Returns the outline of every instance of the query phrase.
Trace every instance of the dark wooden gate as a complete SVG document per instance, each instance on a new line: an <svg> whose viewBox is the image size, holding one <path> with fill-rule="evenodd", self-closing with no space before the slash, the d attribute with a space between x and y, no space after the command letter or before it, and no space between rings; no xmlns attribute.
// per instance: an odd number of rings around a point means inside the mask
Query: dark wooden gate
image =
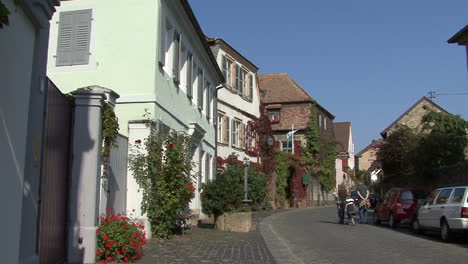
<svg viewBox="0 0 468 264"><path fill-rule="evenodd" d="M68 186L70 171L70 154L72 118L72 105L64 94L48 79L48 89L45 134L45 148L42 174L40 190L40 215L39 226L38 249L40 263L62 263L66 261L67 243L67 229L68 207Z"/></svg>

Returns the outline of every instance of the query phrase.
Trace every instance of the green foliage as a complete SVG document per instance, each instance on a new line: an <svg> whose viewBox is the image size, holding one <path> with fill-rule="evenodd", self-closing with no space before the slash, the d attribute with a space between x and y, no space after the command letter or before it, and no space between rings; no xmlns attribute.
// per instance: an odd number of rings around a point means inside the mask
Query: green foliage
<svg viewBox="0 0 468 264"><path fill-rule="evenodd" d="M184 135L166 134L151 134L146 140L144 146L147 154L144 154L140 139L138 140L130 158L130 167L139 186L142 191L143 199L141 207L143 213L146 213L151 224L152 231L155 237L167 239L172 233L172 229L176 214L186 208L191 198L193 198L195 188L194 188L190 174L192 167L191 159L190 155L191 141L189 137Z"/></svg>
<svg viewBox="0 0 468 264"><path fill-rule="evenodd" d="M132 262L138 260L142 254L143 250L143 246L147 243L145 235L143 231L143 226L138 224L128 217L119 214L115 215L112 214L107 216L104 215L100 217L100 222L97 231L97 243L96 260L106 264L107 261L116 262Z"/></svg>
<svg viewBox="0 0 468 264"><path fill-rule="evenodd" d="M106 178L109 167L109 162L110 152L112 147L116 146L116 140L118 135L119 127L118 120L113 109L109 104L105 103L103 107L103 111L101 120L102 124L102 136L103 146L101 155L102 157L102 162L104 165L104 170L102 176L104 178Z"/></svg>
<svg viewBox="0 0 468 264"><path fill-rule="evenodd" d="M227 168L218 175L215 181L203 185L202 202L202 212L209 215L219 216L226 212L238 211L243 209L242 202L244 195L243 188L244 166L240 164L227 164ZM252 200L252 208L257 209L262 208L265 202L268 191L267 186L267 177L265 174L259 173L253 168L249 166L248 173L248 198Z"/></svg>
<svg viewBox="0 0 468 264"><path fill-rule="evenodd" d="M468 145L467 131L468 127L468 123L459 116L439 112L431 111L424 116L422 120L423 127L421 133L419 133L405 126L398 126L396 130L390 134L380 148L378 155L378 159L382 164L382 168L385 173L385 182L395 185L424 185L428 183L433 175L433 169L445 166L452 165L465 160L465 151Z"/></svg>
<svg viewBox="0 0 468 264"><path fill-rule="evenodd" d="M9 25L9 22L8 15L11 14L7 7L0 1L0 28L3 28L3 25Z"/></svg>
<svg viewBox="0 0 468 264"><path fill-rule="evenodd" d="M319 161L318 174L319 180L322 186L326 191L330 191L331 189L335 188L336 182L336 174L335 161L337 156L336 143L326 139L322 139L320 142L321 150L319 153Z"/></svg>
<svg viewBox="0 0 468 264"><path fill-rule="evenodd" d="M335 160L337 156L336 147L336 143L320 137L318 126L316 105L311 106L309 121L306 134L307 140L306 146L303 148L304 166L307 172L318 176L320 183L324 189L328 191L335 187L336 179Z"/></svg>
<svg viewBox="0 0 468 264"><path fill-rule="evenodd" d="M465 160L465 150L468 144L468 139L467 135L468 123L459 116L448 114L444 114L439 112L431 111L423 117L423 131L424 135L421 142L418 154L422 155L422 162L427 166L434 168L458 163Z"/></svg>
<svg viewBox="0 0 468 264"><path fill-rule="evenodd" d="M276 197L275 195L276 202L282 203L286 202L289 203L290 195L289 185L290 171L290 163L287 157L291 154L281 151L277 151L275 156L276 158L275 162L276 164L276 171L277 175L276 182Z"/></svg>
<svg viewBox="0 0 468 264"><path fill-rule="evenodd" d="M304 166L307 171L314 174L316 173L318 164L317 161L317 156L320 150L319 139L319 133L317 117L317 110L315 105L312 105L310 111L309 122L308 122L306 138L307 138L306 146L303 148Z"/></svg>
<svg viewBox="0 0 468 264"><path fill-rule="evenodd" d="M381 163L386 176L385 179L388 182L392 182L397 185L404 185L408 184L409 175L414 172L414 161L413 159L415 151L420 141L421 137L415 130L403 125L398 125L396 128L379 147L377 155L378 159Z"/></svg>

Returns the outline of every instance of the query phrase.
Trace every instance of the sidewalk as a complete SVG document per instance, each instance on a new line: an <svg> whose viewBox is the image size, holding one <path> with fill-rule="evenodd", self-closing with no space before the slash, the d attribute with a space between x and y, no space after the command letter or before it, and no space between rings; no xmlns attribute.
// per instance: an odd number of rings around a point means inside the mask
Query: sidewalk
<svg viewBox="0 0 468 264"><path fill-rule="evenodd" d="M275 263L274 259L271 254L258 229L248 233L240 233L221 231L209 228L194 227L184 235L176 235L171 240L163 241L152 241L148 243L144 251L144 256L138 263L146 264L161 263L237 263ZM271 215L286 210L273 210L269 211L253 212L253 223L254 227L263 219Z"/></svg>

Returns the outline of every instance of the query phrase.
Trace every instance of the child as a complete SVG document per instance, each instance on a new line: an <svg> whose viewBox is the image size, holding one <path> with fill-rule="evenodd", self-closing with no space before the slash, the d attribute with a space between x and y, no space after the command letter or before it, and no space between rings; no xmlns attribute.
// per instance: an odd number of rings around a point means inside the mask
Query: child
<svg viewBox="0 0 468 264"><path fill-rule="evenodd" d="M351 222L352 225L356 224L355 223L354 217L355 213L354 199L350 197L348 197L347 199L346 197L345 213L347 214L348 218Z"/></svg>

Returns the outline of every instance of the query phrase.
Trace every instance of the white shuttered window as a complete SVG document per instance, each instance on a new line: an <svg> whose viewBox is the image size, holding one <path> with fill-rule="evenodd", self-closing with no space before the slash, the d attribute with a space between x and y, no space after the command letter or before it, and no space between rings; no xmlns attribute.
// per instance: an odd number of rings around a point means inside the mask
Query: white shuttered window
<svg viewBox="0 0 468 264"><path fill-rule="evenodd" d="M62 66L85 65L89 63L90 49L91 24L92 18L92 9L87 9L83 10L60 12L56 60L56 66Z"/></svg>

